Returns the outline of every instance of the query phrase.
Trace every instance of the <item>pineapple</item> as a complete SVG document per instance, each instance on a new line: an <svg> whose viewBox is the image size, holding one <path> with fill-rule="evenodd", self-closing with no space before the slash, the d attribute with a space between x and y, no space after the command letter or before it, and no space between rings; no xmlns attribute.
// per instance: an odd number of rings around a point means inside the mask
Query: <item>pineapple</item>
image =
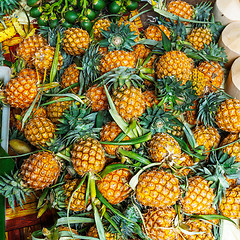
<svg viewBox="0 0 240 240"><path fill-rule="evenodd" d="M181 175L186 176L191 173L192 173L191 169L187 168L193 166L194 164L194 162L191 156L190 156L184 152L182 152L181 156L178 163L182 168L179 171L179 172Z"/></svg>
<svg viewBox="0 0 240 240"><path fill-rule="evenodd" d="M105 199L111 204L117 204L121 202L126 199L129 195L131 191L131 187L128 184L132 176L132 174L129 169L125 168L121 169L118 169L113 171L109 173L100 180L97 181L97 186L99 190Z"/></svg>
<svg viewBox="0 0 240 240"><path fill-rule="evenodd" d="M138 183L136 189L136 197L139 202L145 206L160 208L165 208L169 207L174 204L175 204L179 197L180 193L179 183L177 178L173 174L166 172L162 170L150 170L152 171L145 172L140 175Z"/></svg>
<svg viewBox="0 0 240 240"><path fill-rule="evenodd" d="M90 105L93 112L95 112L103 110L107 110L108 108L108 101L107 96L105 92L104 86L99 86L96 84L92 86L88 88L88 89L86 92L86 96L89 101L90 101Z"/></svg>
<svg viewBox="0 0 240 240"><path fill-rule="evenodd" d="M63 48L66 53L70 55L76 56L77 55L82 55L89 46L90 42L90 38L88 33L87 31L80 28L68 28L64 33L63 44Z"/></svg>
<svg viewBox="0 0 240 240"><path fill-rule="evenodd" d="M66 196L65 202L67 206L70 204L70 210L74 211L82 211L86 209L88 204L90 203L90 198L86 206L85 201L86 189L86 185L84 182L77 190L78 185L79 185L81 180L79 179L75 179L66 181L63 187L64 188L64 192ZM70 199L72 196L71 204L70 201Z"/></svg>
<svg viewBox="0 0 240 240"><path fill-rule="evenodd" d="M135 33L133 34L137 36L135 39L135 42L139 41L140 37L140 33L138 27L134 22L135 21L127 21L122 18L121 18L118 23L119 26L123 24L126 26L127 25L129 25L130 31Z"/></svg>
<svg viewBox="0 0 240 240"><path fill-rule="evenodd" d="M74 63L67 68L65 70L61 78L61 86L63 89L68 87L72 85L72 84L79 83L79 76L80 72L77 68L77 65ZM72 90L76 95L79 91L80 87L79 86L75 86L77 87L71 88L71 92Z"/></svg>
<svg viewBox="0 0 240 240"><path fill-rule="evenodd" d="M24 109L30 107L30 106L36 97L38 93L38 83L40 83L42 79L41 75L38 75L34 70L28 69L24 69L22 70L21 70L18 77L11 79L8 83L5 88L5 93L7 101L12 107Z"/></svg>
<svg viewBox="0 0 240 240"><path fill-rule="evenodd" d="M46 109L47 115L48 118L54 123L59 123L59 120L63 114L64 114L65 110L69 109L69 106L74 102L72 101L61 101L61 97L54 97L49 101L52 102L53 100L53 103L47 105Z"/></svg>
<svg viewBox="0 0 240 240"><path fill-rule="evenodd" d="M207 78L207 83L205 79L204 82L206 82L206 84L204 88L204 92L206 93L213 92L217 91L217 88L220 88L223 82L224 76L224 74L223 69L219 63L211 61L212 62L210 62L204 61L206 62L201 62L197 68L198 70L199 71L204 74L205 78ZM203 86L203 83L202 84Z"/></svg>
<svg viewBox="0 0 240 240"><path fill-rule="evenodd" d="M185 112L184 112L183 116L184 114L184 118L187 123L191 125L197 125L198 121L197 120L197 116L198 104L198 100L194 100L191 106L189 106L189 110Z"/></svg>
<svg viewBox="0 0 240 240"><path fill-rule="evenodd" d="M194 68L192 72L192 74L190 80L192 81L194 90L196 90L196 94L199 96L201 96L207 93L208 91L208 84L209 86L208 79L209 81L208 77L206 77L204 73L200 72L197 68Z"/></svg>
<svg viewBox="0 0 240 240"><path fill-rule="evenodd" d="M167 52L163 55L160 58L156 64L156 73L158 78L163 78L167 76L171 76L175 75L177 79L182 81L184 85L188 80L190 80L191 73L193 69L193 61L192 59L187 57L185 53L178 51L169 51L171 52Z"/></svg>
<svg viewBox="0 0 240 240"><path fill-rule="evenodd" d="M221 214L229 218L237 219L240 218L240 185L236 185L238 186L235 186L226 190L225 197L222 201L219 207Z"/></svg>
<svg viewBox="0 0 240 240"><path fill-rule="evenodd" d="M147 107L153 107L153 105L157 105L159 102L159 100L158 100L154 90L147 90L143 92L143 94L145 98L145 102Z"/></svg>
<svg viewBox="0 0 240 240"><path fill-rule="evenodd" d="M203 214L211 208L215 197L215 195L212 188L209 187L210 183L202 177L198 176L193 177L189 178L188 183L188 188L184 198L183 197L182 204L182 208L185 213L190 214Z"/></svg>
<svg viewBox="0 0 240 240"><path fill-rule="evenodd" d="M162 39L162 32L161 32L162 30L169 39L170 39L170 32L167 27L166 27L163 25L151 25L149 26L145 29L144 34L147 39L149 39L157 41L161 41Z"/></svg>
<svg viewBox="0 0 240 240"><path fill-rule="evenodd" d="M204 153L208 155L211 153L209 151L213 148L217 148L220 142L220 135L217 130L217 129L211 126L206 127L203 125L199 125L201 126L196 126L193 131L193 134L195 138L198 147L199 146L205 146Z"/></svg>
<svg viewBox="0 0 240 240"><path fill-rule="evenodd" d="M110 28L110 24L111 22L106 18L102 18L98 20L94 23L93 28L93 35L95 40L98 41L102 40L103 38L102 33L101 35L102 30L108 30L109 26Z"/></svg>
<svg viewBox="0 0 240 240"><path fill-rule="evenodd" d="M227 152L228 155L232 157L235 157L235 161L238 162L240 162L240 145L239 141L237 142L234 141L236 141L239 139L239 134L234 133L230 133L227 137L224 138L220 145L221 147L227 145L227 146L222 149L224 151L222 152ZM232 142L236 142L234 143Z"/></svg>
<svg viewBox="0 0 240 240"><path fill-rule="evenodd" d="M93 237L97 239L99 238L98 232L96 226L92 226L87 233L88 238L89 237ZM105 236L106 240L121 240L117 234L111 233L107 231L105 231Z"/></svg>
<svg viewBox="0 0 240 240"><path fill-rule="evenodd" d="M212 40L212 35L210 29L201 27L200 28L196 28L192 29L192 31L187 35L186 40L186 41L190 42L193 47L199 51L205 47L205 45L209 46Z"/></svg>
<svg viewBox="0 0 240 240"><path fill-rule="evenodd" d="M42 48L47 45L47 40L45 39L40 35L34 34L34 35L23 40L19 45L17 49L17 56L23 58L28 65L29 67L33 67L33 58L37 50L38 50Z"/></svg>
<svg viewBox="0 0 240 240"><path fill-rule="evenodd" d="M165 209L157 208L152 208L148 209L148 211L143 217L145 225L146 226L142 229L145 230L146 234L150 239L154 240L158 240L162 239L167 240L175 240L176 238L176 232L172 227L174 220L176 216L176 212L173 207L170 207Z"/></svg>
<svg viewBox="0 0 240 240"><path fill-rule="evenodd" d="M167 11L180 17L191 20L193 18L194 10L192 6L186 2L184 1L177 0L175 1L171 1L167 6ZM184 22L185 25L189 24L187 23L189 22Z"/></svg>
<svg viewBox="0 0 240 240"><path fill-rule="evenodd" d="M48 152L38 152L40 153L33 154L27 159L25 160L21 166L21 177L24 182L31 188L35 189L36 190L40 189L42 190L48 187L57 181L57 177L58 178L60 174L61 168L60 164L57 159L52 153Z"/></svg>
<svg viewBox="0 0 240 240"><path fill-rule="evenodd" d="M50 140L54 138L55 134L56 127L54 123L51 122L48 118L40 116L36 116L36 117L31 118L25 126L24 130L24 134L26 138L32 145L38 147L36 148L46 147L48 142L50 142Z"/></svg>
<svg viewBox="0 0 240 240"><path fill-rule="evenodd" d="M225 131L233 133L239 133L240 131L240 120L239 122L240 114L240 100L236 99L228 99L224 101L223 101L219 107L219 108L216 113L216 122L219 128Z"/></svg>
<svg viewBox="0 0 240 240"><path fill-rule="evenodd" d="M148 55L148 54L152 51L143 44L138 44L134 46L133 47L135 56L137 60L140 59L146 59Z"/></svg>
<svg viewBox="0 0 240 240"><path fill-rule="evenodd" d="M104 142L105 141L114 141L115 139L122 131L118 125L113 121L111 122L109 122L103 126L100 132L100 140ZM118 151L119 147L120 147L126 150L131 150L131 145L123 146L113 145L103 144L103 147L106 153L113 156L117 156ZM129 140L131 139L127 136L125 137L124 137L123 141L125 140Z"/></svg>
<svg viewBox="0 0 240 240"><path fill-rule="evenodd" d="M90 137L84 137L79 139L79 140L74 142L73 147L71 151L71 160L74 167L74 168L79 175L82 175L88 172L95 173L97 173L101 171L104 167L106 161L103 148L99 142L99 141Z"/></svg>
<svg viewBox="0 0 240 240"><path fill-rule="evenodd" d="M181 149L178 143L173 137L166 133L156 133L156 135L155 133L150 141L149 139L148 146L148 152L150 156L154 162L168 162L168 160L171 164L171 161L175 162L180 158L181 154Z"/></svg>
<svg viewBox="0 0 240 240"><path fill-rule="evenodd" d="M28 77L36 80L37 84L41 84L43 81L43 75L39 72L33 69L25 68L24 68L18 73L17 77L19 77L23 78L27 76Z"/></svg>

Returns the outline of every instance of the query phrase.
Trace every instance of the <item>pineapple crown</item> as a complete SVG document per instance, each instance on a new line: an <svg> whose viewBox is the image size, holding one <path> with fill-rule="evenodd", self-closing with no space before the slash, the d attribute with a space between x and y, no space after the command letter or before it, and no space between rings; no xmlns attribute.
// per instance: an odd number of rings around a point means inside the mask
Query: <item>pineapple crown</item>
<svg viewBox="0 0 240 240"><path fill-rule="evenodd" d="M156 133L160 133L165 132L163 133L174 131L174 127L178 126L183 127L183 125L174 115L169 112L166 112L162 109L155 105L151 108L147 108L146 112L141 116L139 118L140 122L139 122L142 127L151 131L152 135Z"/></svg>
<svg viewBox="0 0 240 240"><path fill-rule="evenodd" d="M102 85L109 85L110 89L112 87L115 89L119 87L120 89L125 86L129 88L132 84L135 88L143 86L140 83L144 81L137 73L138 70L134 68L130 68L122 66L119 67L114 69L113 69L103 75L97 79L98 81L100 80Z"/></svg>
<svg viewBox="0 0 240 240"><path fill-rule="evenodd" d="M157 80L157 95L159 99L161 99L159 104L157 106L161 106L170 110L184 112L190 109L190 106L194 103L192 102L198 98L198 97L195 90L193 89L192 82L188 81L184 84L183 85L181 80L180 82L175 76L171 76L171 77L167 76L166 78L160 79Z"/></svg>
<svg viewBox="0 0 240 240"><path fill-rule="evenodd" d="M116 23L111 23L108 31L101 29L101 33L105 39L101 40L99 44L100 44L101 47L108 47L109 52L110 51L117 50L134 51L132 47L136 44L135 40L137 37L137 35L135 35L135 32L130 30L130 26L129 24L125 25L123 22L119 27Z"/></svg>
<svg viewBox="0 0 240 240"><path fill-rule="evenodd" d="M19 173L17 170L14 174L12 173L9 175L5 173L5 175L1 176L0 177L0 194L1 194L7 199L10 206L14 211L15 209L15 203L20 204L21 208L23 205L23 201L26 202L26 200L25 196L30 196L30 195L32 191L31 189L26 187L21 180L20 176L19 178Z"/></svg>
<svg viewBox="0 0 240 240"><path fill-rule="evenodd" d="M0 11L1 13L10 14L16 9L19 7L19 0L1 0L0 5Z"/></svg>
<svg viewBox="0 0 240 240"><path fill-rule="evenodd" d="M225 92L221 91L216 91L218 92L213 92L208 95L205 95L200 99L198 108L197 122L202 122L206 127L208 126L212 126L216 127L217 125L215 121L215 116L217 111L219 107L222 102L229 98L229 97Z"/></svg>
<svg viewBox="0 0 240 240"><path fill-rule="evenodd" d="M212 9L211 3L209 2L201 2L201 3L196 5L194 9L194 19L198 21L202 21L205 22L209 21L210 16ZM200 27L204 24L195 23L194 22L193 27Z"/></svg>
<svg viewBox="0 0 240 240"><path fill-rule="evenodd" d="M62 117L59 121L60 122L57 126L57 130L56 133L60 135L61 138L62 136L62 142L66 145L64 146L68 146L78 139L85 136L91 136L96 137L100 129L94 128L96 119L97 113L91 113L91 108L87 107L84 103L79 108L74 102L72 106L70 106L69 110L66 110Z"/></svg>
<svg viewBox="0 0 240 240"><path fill-rule="evenodd" d="M240 176L240 169L239 171L240 164L239 162L235 162L235 157L229 157L227 153L223 153L221 150L218 154L217 151L214 151L210 154L208 163L204 166L200 166L199 169L200 175L201 175L207 180L212 182L211 184L211 188L214 188L216 196L214 201L213 204L221 203L221 201L225 196L225 191L229 186L229 184L226 178L235 179Z"/></svg>

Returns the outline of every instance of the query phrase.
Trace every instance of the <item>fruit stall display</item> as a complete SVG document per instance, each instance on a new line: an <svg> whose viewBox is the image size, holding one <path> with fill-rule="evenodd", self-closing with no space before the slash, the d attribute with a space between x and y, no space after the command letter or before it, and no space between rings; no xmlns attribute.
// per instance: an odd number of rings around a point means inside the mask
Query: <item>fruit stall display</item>
<svg viewBox="0 0 240 240"><path fill-rule="evenodd" d="M130 0L125 1L83 0L5 0L0 2L0 64L11 68L11 78L7 84L1 81L0 94L2 113L6 107L10 107L9 136L9 148L7 152L1 148L0 194L7 200L6 222L12 220L10 231L5 236L8 240L37 239L141 240L194 240L221 239L224 234L223 223L231 223L239 237L237 221L240 217L240 185L236 182L240 174L240 94L231 95L223 89L228 80L239 76L238 65L230 71L227 52L218 43L226 26L214 18L213 1L162 1L149 3ZM12 228L19 223L13 219L20 219L22 230L17 233Z"/></svg>

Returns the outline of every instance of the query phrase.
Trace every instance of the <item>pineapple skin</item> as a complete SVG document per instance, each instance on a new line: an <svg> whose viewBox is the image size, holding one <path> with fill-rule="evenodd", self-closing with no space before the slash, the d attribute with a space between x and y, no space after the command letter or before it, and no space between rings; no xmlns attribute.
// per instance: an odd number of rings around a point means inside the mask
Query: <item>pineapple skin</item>
<svg viewBox="0 0 240 240"><path fill-rule="evenodd" d="M185 196L182 201L182 208L185 213L192 214L205 214L212 206L213 201L215 197L214 193L212 188L209 187L209 182L207 181L202 177L196 176L197 177L193 177L189 178L189 182L188 191L187 191Z"/></svg>
<svg viewBox="0 0 240 240"><path fill-rule="evenodd" d="M99 142L99 141L90 137L85 137L87 138L82 138L75 142L74 141L73 147L71 151L71 160L73 164L74 168L79 175L82 175L88 172L94 173L98 173L99 172L103 169L106 162L106 161L103 148Z"/></svg>
<svg viewBox="0 0 240 240"><path fill-rule="evenodd" d="M92 226L87 233L87 236L97 238L99 238L98 232L96 226ZM123 238L120 238L116 235L118 234L115 234L105 231L105 236L106 240L120 240Z"/></svg>
<svg viewBox="0 0 240 240"><path fill-rule="evenodd" d="M170 40L170 32L167 27L166 27L163 25L154 26L156 25L151 25L149 26L145 29L144 34L147 39L149 39L157 41L162 41L162 34L161 29L165 34Z"/></svg>
<svg viewBox="0 0 240 240"><path fill-rule="evenodd" d="M54 123L52 121L45 117L39 116L38 116L31 118L29 121L25 126L24 130L24 134L26 138L32 145L38 147L36 148L46 147L48 142L50 142L50 140L54 138L55 134L56 127Z"/></svg>
<svg viewBox="0 0 240 240"><path fill-rule="evenodd" d="M216 114L216 122L219 128L227 132L235 133L239 133L240 131L240 100L238 99L228 99L221 103L221 104Z"/></svg>
<svg viewBox="0 0 240 240"><path fill-rule="evenodd" d="M103 141L114 141L114 140L122 131L118 125L113 121L112 122L108 122L108 123L104 125L100 132L100 140ZM122 146L114 145L103 144L103 147L106 153L113 156L117 156L117 152L120 147L126 150L131 150L131 145ZM127 140L131 140L130 139L127 135L123 140L123 141Z"/></svg>
<svg viewBox="0 0 240 240"><path fill-rule="evenodd" d="M86 49L88 48L90 43L90 39L89 35L87 31L80 28L68 28L64 33L63 44L63 48L66 53L73 56L80 55L84 54L85 50Z"/></svg>
<svg viewBox="0 0 240 240"><path fill-rule="evenodd" d="M238 185L231 188L227 189L225 193L225 197L222 201L219 207L221 214L229 218L237 219L240 218L240 185Z"/></svg>
<svg viewBox="0 0 240 240"><path fill-rule="evenodd" d="M145 206L162 208L166 208L171 206L176 203L179 197L180 193L179 185L178 184L178 180L173 174L165 172L161 170L151 170L153 171L144 172L144 173L140 175L138 185L137 183L136 192L136 197L139 202Z"/></svg>
<svg viewBox="0 0 240 240"><path fill-rule="evenodd" d="M98 181L97 182L97 186L99 190L103 196L109 203L113 204L117 204L121 202L126 199L129 195L131 191L131 187L128 184L132 176L130 170L126 169L119 169L109 173L102 179Z"/></svg>
<svg viewBox="0 0 240 240"><path fill-rule="evenodd" d="M93 35L95 40L99 41L103 39L103 37L101 33L103 29L104 30L107 31L110 26L110 22L111 23L107 18L104 18L97 20L93 26Z"/></svg>
<svg viewBox="0 0 240 240"><path fill-rule="evenodd" d="M156 69L157 77L161 79L167 76L171 76L175 75L177 79L182 81L184 85L188 80L190 80L191 73L193 69L193 61L192 59L187 57L185 53L178 51L169 51L171 52L167 52L163 55L160 58L156 64Z"/></svg>
<svg viewBox="0 0 240 240"><path fill-rule="evenodd" d="M42 190L47 187L48 187L57 181L58 176L60 175L61 167L58 161L54 155L52 153L48 152L39 152L39 153L31 155L28 159L24 160L24 161L21 167L21 176L23 181L30 187L36 190L42 189L40 190Z"/></svg>

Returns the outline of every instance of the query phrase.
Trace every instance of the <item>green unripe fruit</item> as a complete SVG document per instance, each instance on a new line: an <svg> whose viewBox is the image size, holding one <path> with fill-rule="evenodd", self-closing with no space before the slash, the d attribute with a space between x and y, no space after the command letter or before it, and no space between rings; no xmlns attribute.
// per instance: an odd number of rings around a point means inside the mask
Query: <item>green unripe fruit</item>
<svg viewBox="0 0 240 240"><path fill-rule="evenodd" d="M115 14L119 13L119 12L121 9L121 2L119 1L115 1L111 2L108 8L109 12Z"/></svg>
<svg viewBox="0 0 240 240"><path fill-rule="evenodd" d="M128 2L127 0L126 8L127 10L132 11L138 8L138 3L134 1L129 0Z"/></svg>
<svg viewBox="0 0 240 240"><path fill-rule="evenodd" d="M93 3L93 9L99 11L103 9L106 5L106 2L103 0L94 0Z"/></svg>
<svg viewBox="0 0 240 240"><path fill-rule="evenodd" d="M65 13L65 17L64 17L66 21L72 24L74 24L76 21L78 17L78 14L74 11L68 11Z"/></svg>
<svg viewBox="0 0 240 240"><path fill-rule="evenodd" d="M42 15L42 11L43 12L41 7L32 7L30 11L30 16L34 18L40 17Z"/></svg>
<svg viewBox="0 0 240 240"><path fill-rule="evenodd" d="M41 1L39 0L27 0L27 5L31 7L38 6L39 5Z"/></svg>
<svg viewBox="0 0 240 240"><path fill-rule="evenodd" d="M94 20L96 17L96 13L91 9L87 9L86 16L90 21Z"/></svg>

